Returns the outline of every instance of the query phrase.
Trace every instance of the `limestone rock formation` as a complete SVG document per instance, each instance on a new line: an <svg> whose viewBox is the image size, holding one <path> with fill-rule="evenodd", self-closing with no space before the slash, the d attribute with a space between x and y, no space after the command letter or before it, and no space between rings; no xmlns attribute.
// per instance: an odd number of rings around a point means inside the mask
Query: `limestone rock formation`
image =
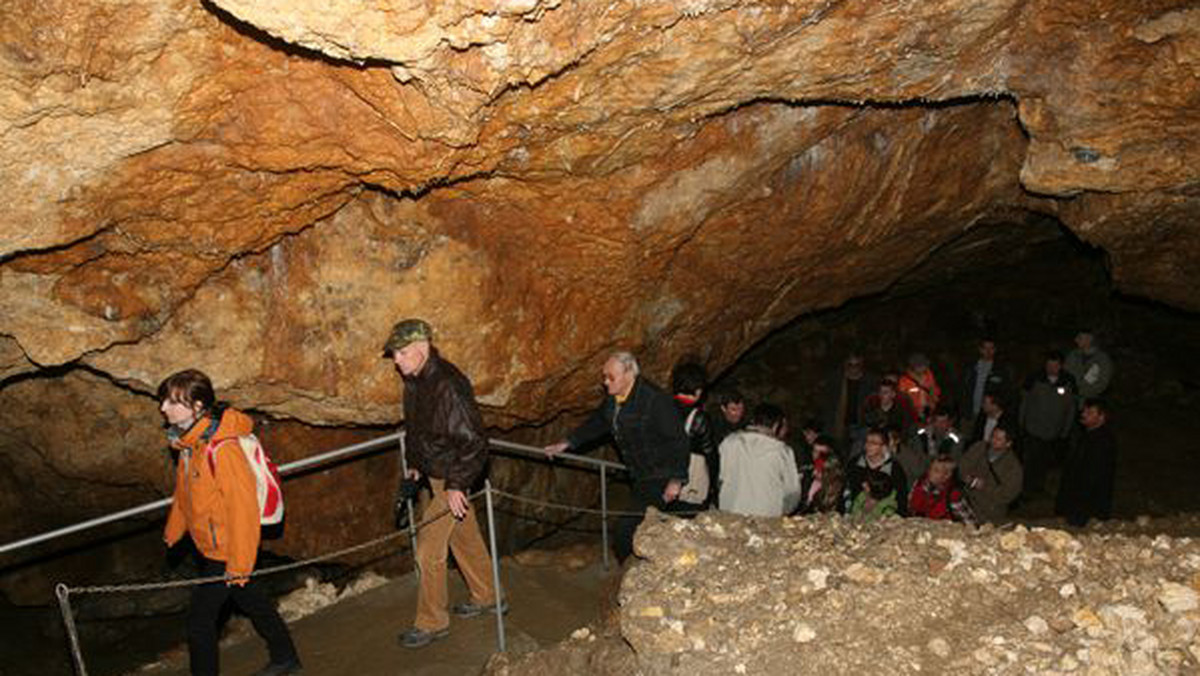
<svg viewBox="0 0 1200 676"><path fill-rule="evenodd" d="M1200 14L1184 0L1138 2L908 0L847 3L830 0L663 0L349 1L11 0L0 9L0 178L8 197L0 227L0 388L84 368L92 396L116 402L149 393L163 376L183 366L203 366L235 405L316 425L392 424L399 418L397 379L378 349L391 322L418 313L435 323L443 350L470 373L492 424L542 423L590 405L600 358L615 346L634 348L658 376L682 353L697 354L717 371L777 326L805 313L885 288L939 245L965 230L1053 217L1109 254L1118 288L1195 312L1200 300L1190 272L1199 258ZM97 438L93 478L126 456L126 442ZM62 447L45 456L49 472L66 476L83 466ZM18 457L39 432L6 435L0 455ZM153 412L129 421L134 438L157 435ZM144 476L136 491L163 489Z"/></svg>
<svg viewBox="0 0 1200 676"><path fill-rule="evenodd" d="M1086 239L1109 249L1122 287L1191 309L1200 305L1182 270L1199 250L1195 231L1197 14L1183 3L915 2L854 6L814 0L766 4L728 0L595 3L541 0L501 3L381 2L364 9L355 4L130 2L8 8L2 171L15 207L0 217L0 332L39 367L82 360L142 390L176 364L205 360L240 402L319 424L394 420L392 375L373 355L390 319L421 312L444 327L448 347L478 375L481 396L504 418L539 419L582 401L597 354L618 343L637 347L659 368L685 350L723 365L765 332L796 315L883 287L952 234L1010 208L1057 214ZM33 14L49 20L53 31L30 24Z"/></svg>

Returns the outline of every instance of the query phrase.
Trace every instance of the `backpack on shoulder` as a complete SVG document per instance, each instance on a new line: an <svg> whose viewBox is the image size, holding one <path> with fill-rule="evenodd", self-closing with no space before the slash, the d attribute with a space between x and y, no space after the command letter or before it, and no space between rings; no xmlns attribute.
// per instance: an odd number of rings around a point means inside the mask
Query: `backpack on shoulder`
<svg viewBox="0 0 1200 676"><path fill-rule="evenodd" d="M284 505L279 472L277 466L269 457L258 438L253 434L210 440L204 452L211 470L215 477L216 465L215 453L219 447L230 445L233 441L244 456L255 479L257 501L259 509L259 521L261 526L273 526L282 523L284 514ZM209 432L210 437L220 419L220 415L214 415L213 425Z"/></svg>

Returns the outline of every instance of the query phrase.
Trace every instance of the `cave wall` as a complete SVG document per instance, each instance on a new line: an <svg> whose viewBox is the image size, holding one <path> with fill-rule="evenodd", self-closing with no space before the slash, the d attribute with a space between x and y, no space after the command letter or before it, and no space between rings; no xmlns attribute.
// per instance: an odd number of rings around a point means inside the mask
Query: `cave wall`
<svg viewBox="0 0 1200 676"><path fill-rule="evenodd" d="M204 358L239 401L320 424L394 420L389 372L368 358L391 318L420 311L444 327L448 347L476 374L481 395L501 416L533 420L581 402L587 390L579 368L616 343L646 350L660 369L682 350L700 351L720 367L782 321L883 287L924 251L997 208L1021 205L1056 211L1083 238L1112 250L1117 284L1182 307L1199 308L1180 270L1194 255L1197 14L1184 3L915 2L856 5L810 2L580 3L380 3L346 21L325 5L226 2L206 5L180 1L8 7L3 168L16 207L0 218L0 294L5 336L10 372L80 359L136 387L149 388L167 368ZM207 324L231 325L250 349L235 365L194 336L215 303L222 306ZM302 246L334 266L339 254L363 263L348 271L281 269ZM322 345L282 356L268 336ZM694 336L710 325L740 327L703 344ZM175 346L192 354L150 357Z"/></svg>
<svg viewBox="0 0 1200 676"><path fill-rule="evenodd" d="M1200 297L1188 274L1200 257L1198 149L1200 13L1182 0L1123 3L955 0L884 2L706 0L597 3L565 0L349 3L120 0L92 2L13 0L0 9L0 175L9 199L0 221L0 394L17 405L3 407L4 514L27 526L110 508L165 491L157 421L147 394L173 370L196 365L211 373L224 398L270 417L323 426L390 425L399 419L397 378L378 348L392 321L415 313L433 321L442 350L472 376L489 422L501 429L565 422L594 403L597 367L608 349L633 348L660 380L679 354L697 354L716 372L775 329L799 316L888 288L942 244L973 228L1050 216L1107 253L1116 287L1194 313ZM295 553L332 543L319 533ZM111 485L115 467L129 477Z"/></svg>

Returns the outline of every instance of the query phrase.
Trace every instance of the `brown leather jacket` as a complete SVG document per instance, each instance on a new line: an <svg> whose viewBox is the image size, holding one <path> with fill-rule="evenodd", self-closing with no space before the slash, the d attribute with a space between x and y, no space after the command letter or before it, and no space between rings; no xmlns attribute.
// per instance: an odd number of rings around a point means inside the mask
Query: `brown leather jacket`
<svg viewBox="0 0 1200 676"><path fill-rule="evenodd" d="M234 576L248 575L254 568L261 535L260 516L254 475L236 439L253 431L253 420L235 409L225 409L213 438L219 442L212 451L214 456L211 464L205 456L210 440L202 438L212 420L206 416L197 421L176 444L180 451L174 496L164 533L166 544L173 545L188 533L203 557L225 562L227 574Z"/></svg>
<svg viewBox="0 0 1200 676"><path fill-rule="evenodd" d="M487 442L480 414L475 402L471 383L461 371L432 348L427 362L416 375L404 378L404 409L407 434L406 444L408 465L433 478L444 479L446 489L468 491L483 472L487 458Z"/></svg>

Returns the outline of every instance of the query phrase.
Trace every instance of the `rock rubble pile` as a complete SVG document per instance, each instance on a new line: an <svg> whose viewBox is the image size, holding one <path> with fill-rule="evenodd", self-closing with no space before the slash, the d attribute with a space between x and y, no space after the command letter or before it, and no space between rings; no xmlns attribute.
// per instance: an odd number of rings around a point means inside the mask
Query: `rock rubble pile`
<svg viewBox="0 0 1200 676"><path fill-rule="evenodd" d="M636 547L645 559L628 570L620 591L620 634L631 647L638 671L645 673L727 674L832 673L922 673L1157 674L1196 673L1200 666L1200 542L1187 537L1115 533L1105 529L1072 533L1050 528L975 529L952 523L891 519L866 524L835 516L792 519L752 519L712 511L690 521L652 514L637 534ZM559 655L599 645L611 654L613 645L590 634L555 647ZM532 656L509 663L507 673L523 673L522 664L534 665Z"/></svg>

